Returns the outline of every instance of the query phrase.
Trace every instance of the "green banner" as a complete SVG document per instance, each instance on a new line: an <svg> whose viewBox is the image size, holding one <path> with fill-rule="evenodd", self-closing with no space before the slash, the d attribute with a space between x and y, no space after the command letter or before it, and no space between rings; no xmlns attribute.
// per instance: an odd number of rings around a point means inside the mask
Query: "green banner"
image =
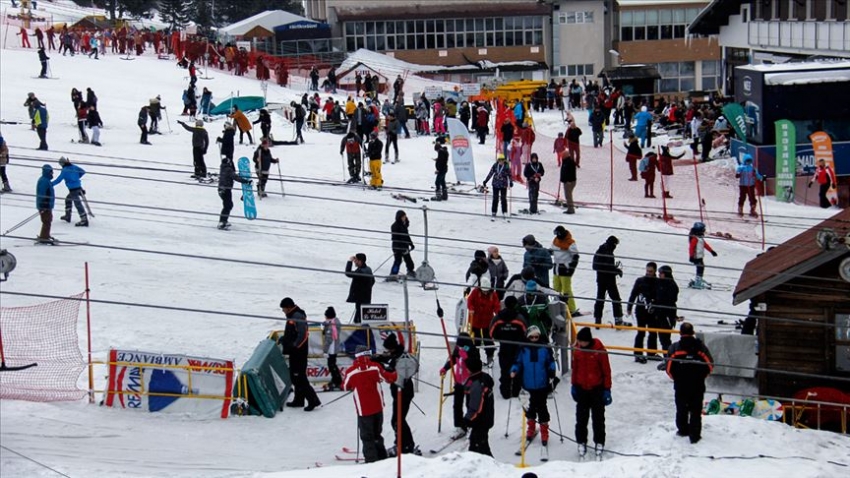
<svg viewBox="0 0 850 478"><path fill-rule="evenodd" d="M743 107L737 103L729 103L722 108L722 110L724 115L727 119L738 137L745 145L747 144L746 131L746 116Z"/></svg>
<svg viewBox="0 0 850 478"><path fill-rule="evenodd" d="M792 202L794 198L794 191L796 179L796 132L794 124L788 120L780 120L775 122L776 134L776 177L775 194L777 201L784 202Z"/></svg>

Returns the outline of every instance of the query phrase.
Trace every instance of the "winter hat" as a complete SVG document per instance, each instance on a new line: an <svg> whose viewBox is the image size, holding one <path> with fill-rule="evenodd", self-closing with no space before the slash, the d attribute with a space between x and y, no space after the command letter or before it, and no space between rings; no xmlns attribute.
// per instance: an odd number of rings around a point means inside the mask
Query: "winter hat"
<svg viewBox="0 0 850 478"><path fill-rule="evenodd" d="M485 276L482 276L479 280L479 288L484 289L490 289L491 287L491 282L489 278Z"/></svg>
<svg viewBox="0 0 850 478"><path fill-rule="evenodd" d="M537 477L539 476L532 472L526 472L528 473L524 473L521 478L539 478Z"/></svg>
<svg viewBox="0 0 850 478"><path fill-rule="evenodd" d="M611 235L613 236L609 236L606 241L606 244L613 245L618 245L619 243L619 239L615 236Z"/></svg>
<svg viewBox="0 0 850 478"><path fill-rule="evenodd" d="M641 108L641 112L647 112L647 108L646 106L642 106Z"/></svg>
<svg viewBox="0 0 850 478"><path fill-rule="evenodd" d="M532 335L541 335L541 333L540 328L535 325L533 325L528 328L526 333L526 337L530 337Z"/></svg>
<svg viewBox="0 0 850 478"><path fill-rule="evenodd" d="M526 266L528 267L523 268L521 272L521 277L522 279L527 281L535 278L535 274L534 269L530 266Z"/></svg>
<svg viewBox="0 0 850 478"><path fill-rule="evenodd" d="M509 309L514 308L518 303L518 299L514 296L509 296L504 299L504 306Z"/></svg>
<svg viewBox="0 0 850 478"><path fill-rule="evenodd" d="M288 308L295 307L295 303L294 302L290 297L286 297L280 301L280 307L283 309Z"/></svg>
<svg viewBox="0 0 850 478"><path fill-rule="evenodd" d="M486 258L486 254L484 251L480 250L476 250L474 254L474 258L477 259L482 258Z"/></svg>
<svg viewBox="0 0 850 478"><path fill-rule="evenodd" d="M483 366L480 356L476 353L470 355L467 359L465 363L469 372L473 374L481 371Z"/></svg>
<svg viewBox="0 0 850 478"><path fill-rule="evenodd" d="M389 333L383 342L383 346L385 350L389 350L392 351L397 349L399 345L397 337L395 333Z"/></svg>
<svg viewBox="0 0 850 478"><path fill-rule="evenodd" d="M680 327L680 335L685 336L687 335L690 336L694 335L694 328L692 324L688 322L683 322Z"/></svg>
<svg viewBox="0 0 850 478"><path fill-rule="evenodd" d="M745 154L743 157L743 162L745 163L749 162L753 162L753 159L751 155L749 154Z"/></svg>
<svg viewBox="0 0 850 478"><path fill-rule="evenodd" d="M667 265L662 265L658 270L659 274L664 274L666 278L673 278L673 272L671 267Z"/></svg>
<svg viewBox="0 0 850 478"><path fill-rule="evenodd" d="M358 260L364 263L367 261L367 257L366 254L362 253L357 253L355 256Z"/></svg>
<svg viewBox="0 0 850 478"><path fill-rule="evenodd" d="M536 291L537 289L537 282L534 280L528 280L526 283L526 290L529 291Z"/></svg>
<svg viewBox="0 0 850 478"><path fill-rule="evenodd" d="M553 233L558 237L564 237L567 235L567 231L563 226L559 225L554 229Z"/></svg>
<svg viewBox="0 0 850 478"><path fill-rule="evenodd" d="M42 167L43 174L44 173L48 172L52 173L53 171L53 169L51 165L49 164L44 164Z"/></svg>
<svg viewBox="0 0 850 478"><path fill-rule="evenodd" d="M334 318L336 317L336 313L334 307L330 306L325 310L324 316L327 318Z"/></svg>
<svg viewBox="0 0 850 478"><path fill-rule="evenodd" d="M584 327L580 330L579 330L576 337L578 341L587 342L591 342L593 339L591 331L589 327Z"/></svg>
<svg viewBox="0 0 850 478"><path fill-rule="evenodd" d="M63 156L59 158L58 162L61 166L65 166L65 165L70 163L70 161L67 157Z"/></svg>
<svg viewBox="0 0 850 478"><path fill-rule="evenodd" d="M534 235L529 234L525 236L524 236L522 240L522 245L525 246L534 245L536 241L536 239Z"/></svg>
<svg viewBox="0 0 850 478"><path fill-rule="evenodd" d="M203 120L196 120L195 125L197 127L202 127L204 124Z"/></svg>
<svg viewBox="0 0 850 478"><path fill-rule="evenodd" d="M371 350L368 346L364 345L360 344L362 345L357 345L355 349L355 357L367 356L371 355Z"/></svg>

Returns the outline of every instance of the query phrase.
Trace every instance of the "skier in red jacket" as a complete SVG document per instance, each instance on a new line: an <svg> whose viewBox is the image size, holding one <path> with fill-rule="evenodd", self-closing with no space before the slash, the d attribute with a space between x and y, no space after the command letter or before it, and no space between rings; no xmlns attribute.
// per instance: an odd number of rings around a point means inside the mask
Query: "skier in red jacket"
<svg viewBox="0 0 850 478"><path fill-rule="evenodd" d="M611 371L607 352L600 340L593 338L590 328L584 327L577 333L577 345L573 352L572 388L571 393L573 398L576 402L576 437L579 455L583 458L587 451L587 442L588 434L587 425L591 414L593 419L593 436L595 444L595 452L598 459L603 454L605 439L605 406L612 404L611 391Z"/></svg>
<svg viewBox="0 0 850 478"><path fill-rule="evenodd" d="M366 464L387 458L387 453L382 435L383 413L384 402L381 382L396 382L398 377L397 373L385 370L381 364L372 361L370 348L360 344L356 349L354 363L345 371L344 376L343 388L347 391L353 391L354 400L358 416L358 427L363 447L363 453Z"/></svg>

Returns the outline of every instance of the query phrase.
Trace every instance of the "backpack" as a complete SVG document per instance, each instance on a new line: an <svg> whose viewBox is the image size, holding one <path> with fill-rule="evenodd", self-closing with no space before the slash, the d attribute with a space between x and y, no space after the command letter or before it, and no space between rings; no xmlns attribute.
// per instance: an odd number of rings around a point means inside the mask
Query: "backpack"
<svg viewBox="0 0 850 478"><path fill-rule="evenodd" d="M638 171L641 172L645 172L648 170L649 166L649 159L646 155L639 161L638 166Z"/></svg>

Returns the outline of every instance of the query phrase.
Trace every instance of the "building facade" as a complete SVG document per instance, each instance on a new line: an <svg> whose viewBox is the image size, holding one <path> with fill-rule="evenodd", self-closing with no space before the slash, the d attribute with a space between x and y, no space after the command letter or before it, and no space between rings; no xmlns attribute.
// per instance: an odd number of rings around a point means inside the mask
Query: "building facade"
<svg viewBox="0 0 850 478"><path fill-rule="evenodd" d="M562 78L569 80L582 77L593 78L605 67L605 57L611 41L611 31L608 27L607 0L556 0L553 4L552 21L552 77L557 79Z"/></svg>
<svg viewBox="0 0 850 478"><path fill-rule="evenodd" d="M721 50L725 94L732 95L735 91L735 67L748 64L779 63L813 57L850 58L850 20L847 0L714 0L690 25L690 32L701 35L717 35Z"/></svg>
<svg viewBox="0 0 850 478"><path fill-rule="evenodd" d="M692 91L712 91L718 89L722 84L721 49L715 35L694 35L688 32L688 26L708 4L709 0L618 0L616 14L613 20L613 36L612 47L614 51L610 56L611 65L622 64L645 64L655 66L662 77L656 84L656 93L661 94L681 94Z"/></svg>
<svg viewBox="0 0 850 478"><path fill-rule="evenodd" d="M346 0L307 1L307 14L310 18L327 20L334 30L334 35L342 38L347 52L364 48L417 64L451 67L475 65L483 62L502 63L526 62L506 67L503 71L524 70L526 77L545 78L551 61L551 5L533 0L489 0L485 3L472 1L442 0L418 1L384 0L374 5L355 5Z"/></svg>

